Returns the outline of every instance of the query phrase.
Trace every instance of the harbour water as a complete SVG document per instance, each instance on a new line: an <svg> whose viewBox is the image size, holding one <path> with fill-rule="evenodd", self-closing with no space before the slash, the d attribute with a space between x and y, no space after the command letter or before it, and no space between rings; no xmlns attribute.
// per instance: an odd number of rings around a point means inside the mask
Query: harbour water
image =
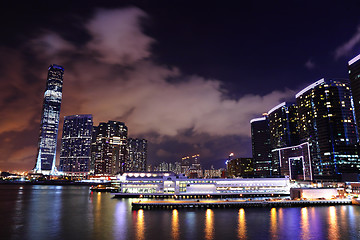
<svg viewBox="0 0 360 240"><path fill-rule="evenodd" d="M132 210L131 201L138 201L138 199L113 199L109 193L91 193L87 186L53 186L35 185L31 186L9 185L0 185L0 239L7 239L37 240L48 239L100 239L104 240L129 239L234 239L360 239L360 206L349 205L339 206L304 207L284 208L196 209L186 209Z"/></svg>

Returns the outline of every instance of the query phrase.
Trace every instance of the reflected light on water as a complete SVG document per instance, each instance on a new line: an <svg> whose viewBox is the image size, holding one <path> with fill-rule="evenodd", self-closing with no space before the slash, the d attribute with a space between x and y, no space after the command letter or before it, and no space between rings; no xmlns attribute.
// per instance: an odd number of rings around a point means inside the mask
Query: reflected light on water
<svg viewBox="0 0 360 240"><path fill-rule="evenodd" d="M175 240L179 239L179 227L178 210L176 209L175 208L172 212L172 229L171 233L172 235L172 239L176 239Z"/></svg>
<svg viewBox="0 0 360 240"><path fill-rule="evenodd" d="M245 218L245 212L243 208L241 208L240 210L239 208L238 219L238 238L241 239L247 239L246 221Z"/></svg>
<svg viewBox="0 0 360 240"><path fill-rule="evenodd" d="M341 206L340 213L340 220L338 221L341 225L340 228L342 229L346 229L350 226L348 226L348 221L343 221L341 220L346 219L347 214L348 216L347 209L348 209L347 206Z"/></svg>
<svg viewBox="0 0 360 240"><path fill-rule="evenodd" d="M339 235L339 231L337 218L337 214L335 206L331 206L330 208L329 206L329 230L328 235L329 239L340 239Z"/></svg>
<svg viewBox="0 0 360 240"><path fill-rule="evenodd" d="M301 221L302 235L302 239L306 240L309 239L309 224L308 209L305 207L304 206L301 210Z"/></svg>
<svg viewBox="0 0 360 240"><path fill-rule="evenodd" d="M141 208L139 211L138 209L137 216L137 224L136 239L141 240L145 239L144 238L144 232L145 228L144 223L144 212Z"/></svg>
<svg viewBox="0 0 360 240"><path fill-rule="evenodd" d="M270 229L271 239L277 239L278 232L277 217L277 213L276 208L272 208L270 212Z"/></svg>
<svg viewBox="0 0 360 240"><path fill-rule="evenodd" d="M209 240L214 238L214 233L213 220L214 222L213 211L211 209L207 209L206 211L205 232L205 239Z"/></svg>

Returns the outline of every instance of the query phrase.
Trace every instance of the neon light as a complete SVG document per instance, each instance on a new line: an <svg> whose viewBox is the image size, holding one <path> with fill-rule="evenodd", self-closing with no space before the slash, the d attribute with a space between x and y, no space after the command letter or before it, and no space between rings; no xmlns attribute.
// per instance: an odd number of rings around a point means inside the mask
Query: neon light
<svg viewBox="0 0 360 240"><path fill-rule="evenodd" d="M348 64L349 66L356 62L360 59L360 54L358 55L349 61Z"/></svg>
<svg viewBox="0 0 360 240"><path fill-rule="evenodd" d="M271 151L273 152L286 149L293 148L301 147L301 146L306 144L309 145L309 143L307 142L303 143L298 145L286 147L282 148L274 149Z"/></svg>
<svg viewBox="0 0 360 240"><path fill-rule="evenodd" d="M251 120L250 123L252 123L258 121L262 121L266 120L266 117L262 117L260 118L256 118Z"/></svg>
<svg viewBox="0 0 360 240"><path fill-rule="evenodd" d="M286 102L283 102L279 104L274 107L268 111L268 114L270 114L277 109L282 107L285 106Z"/></svg>
<svg viewBox="0 0 360 240"><path fill-rule="evenodd" d="M314 88L319 85L325 82L324 78L323 78L319 80L305 88L298 93L296 94L296 98L300 97L303 94L309 90Z"/></svg>

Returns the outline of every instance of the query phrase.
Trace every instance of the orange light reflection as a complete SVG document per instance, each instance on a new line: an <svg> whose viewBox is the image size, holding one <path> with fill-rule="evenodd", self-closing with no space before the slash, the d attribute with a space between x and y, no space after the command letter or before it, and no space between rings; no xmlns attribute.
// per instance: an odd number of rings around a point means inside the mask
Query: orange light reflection
<svg viewBox="0 0 360 240"><path fill-rule="evenodd" d="M276 208L272 208L270 212L270 225L271 239L278 239L277 235L278 233L277 217L277 213Z"/></svg>
<svg viewBox="0 0 360 240"><path fill-rule="evenodd" d="M245 212L243 208L239 209L238 226L238 238L241 239L247 239L246 221L245 218Z"/></svg>
<svg viewBox="0 0 360 240"><path fill-rule="evenodd" d="M209 240L214 238L214 234L213 219L213 211L211 209L207 209L206 211L205 232L205 239Z"/></svg>
<svg viewBox="0 0 360 240"><path fill-rule="evenodd" d="M179 227L178 210L176 209L175 208L172 212L172 239L176 240L179 239Z"/></svg>
<svg viewBox="0 0 360 240"><path fill-rule="evenodd" d="M331 206L330 208L329 206L329 227L328 238L331 239L340 239L339 232L338 224L337 219L337 215L336 208L335 206Z"/></svg>
<svg viewBox="0 0 360 240"><path fill-rule="evenodd" d="M301 210L301 222L302 234L301 238L305 240L309 239L309 224L308 209L305 207L304 206Z"/></svg>
<svg viewBox="0 0 360 240"><path fill-rule="evenodd" d="M139 211L138 209L137 216L137 224L136 239L141 240L145 239L144 238L144 212L141 208Z"/></svg>

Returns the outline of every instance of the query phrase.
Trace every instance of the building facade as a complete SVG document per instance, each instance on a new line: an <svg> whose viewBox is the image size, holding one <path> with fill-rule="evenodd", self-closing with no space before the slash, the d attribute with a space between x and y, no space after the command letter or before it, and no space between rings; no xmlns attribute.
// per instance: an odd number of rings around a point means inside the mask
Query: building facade
<svg viewBox="0 0 360 240"><path fill-rule="evenodd" d="M271 149L276 149L296 145L299 143L298 126L297 107L295 104L283 102L275 107L268 111L269 126L270 132L270 139ZM272 156L271 154L272 162L272 175L278 175L283 174L280 169L281 163L279 157L279 155L272 151Z"/></svg>
<svg viewBox="0 0 360 240"><path fill-rule="evenodd" d="M290 179L309 181L313 180L312 167L309 144L307 142L295 146L285 147L272 150L274 156L275 154L279 160L279 167L281 175L285 176L289 176Z"/></svg>
<svg viewBox="0 0 360 240"><path fill-rule="evenodd" d="M64 121L61 146L60 159L59 171L62 171L64 174L72 176L85 176L89 173L90 169L91 155L91 145L93 122L92 115L75 115L71 116L65 116Z"/></svg>
<svg viewBox="0 0 360 240"><path fill-rule="evenodd" d="M97 126L93 127L92 140L92 149L91 168L91 172L95 174L102 175L113 175L119 173L123 173L125 170L125 165L127 157L127 139L128 131L126 126L124 123L116 121L109 121L106 123L101 123Z"/></svg>
<svg viewBox="0 0 360 240"><path fill-rule="evenodd" d="M330 79L328 80L322 79L301 90L296 96L296 100L298 108L299 123L299 138L301 143L308 142L310 147L310 152L314 177L319 179L323 178L328 179L339 179L341 173L348 172L358 172L360 168L360 163L356 147L358 136L355 122L352 97L349 81L341 79Z"/></svg>
<svg viewBox="0 0 360 240"><path fill-rule="evenodd" d="M128 155L127 160L125 166L125 171L141 172L145 172L146 170L147 158L147 140L143 139L137 139L129 138L128 141L127 149Z"/></svg>
<svg viewBox="0 0 360 240"><path fill-rule="evenodd" d="M356 118L357 130L358 134L360 131L360 54L348 62L349 76L349 77L351 88L353 99L355 114Z"/></svg>
<svg viewBox="0 0 360 240"><path fill-rule="evenodd" d="M232 178L239 177L246 177L253 176L253 159L251 158L238 158L227 161L227 168L228 176Z"/></svg>
<svg viewBox="0 0 360 240"><path fill-rule="evenodd" d="M150 172L148 173L125 173L122 175L117 177L119 185L119 192L114 194L115 197L144 197L148 196L153 197L157 195L167 195L188 198L187 195L207 196L208 194L217 195L229 195L240 194L245 196L248 195L260 194L269 196L274 195L290 195L290 183L289 178L263 178L259 179L255 178L221 179L217 178L201 179L189 179L181 175L175 175L174 173L158 172Z"/></svg>
<svg viewBox="0 0 360 240"><path fill-rule="evenodd" d="M264 177L271 176L273 170L272 166L271 149L270 135L269 122L267 116L263 116L265 117L253 119L250 121L251 127L252 151L253 156L253 160L254 176ZM277 170L274 171L277 173Z"/></svg>
<svg viewBox="0 0 360 240"><path fill-rule="evenodd" d="M52 64L48 69L48 73L45 92L44 97L41 120L38 147L38 151L37 158L35 166L33 170L36 172L46 174L54 173L55 169L56 155L58 128L60 116L60 112L62 97L63 78L64 72L64 68L58 65Z"/></svg>

